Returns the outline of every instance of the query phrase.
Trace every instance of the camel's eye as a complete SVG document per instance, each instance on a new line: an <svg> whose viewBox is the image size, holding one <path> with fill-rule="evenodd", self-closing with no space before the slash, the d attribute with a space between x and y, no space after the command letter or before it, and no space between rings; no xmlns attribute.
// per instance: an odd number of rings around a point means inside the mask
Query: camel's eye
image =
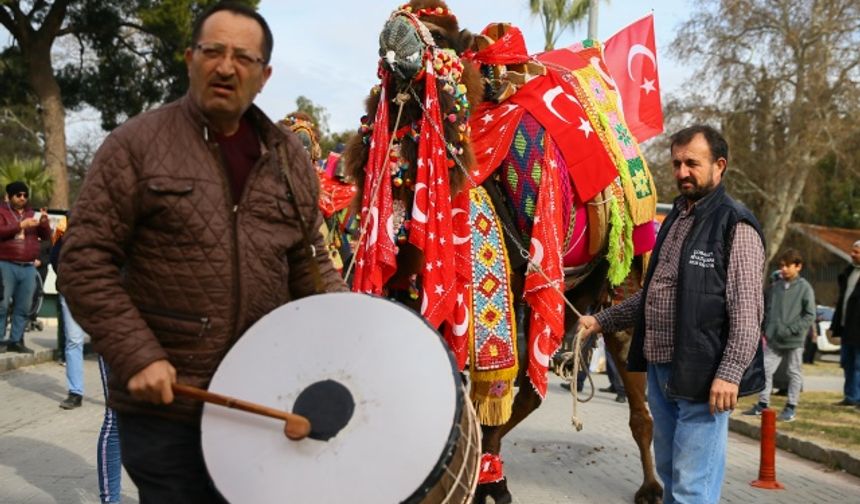
<svg viewBox="0 0 860 504"><path fill-rule="evenodd" d="M450 44L447 38L441 31L435 30L431 30L431 34L437 47L442 48L450 48Z"/></svg>

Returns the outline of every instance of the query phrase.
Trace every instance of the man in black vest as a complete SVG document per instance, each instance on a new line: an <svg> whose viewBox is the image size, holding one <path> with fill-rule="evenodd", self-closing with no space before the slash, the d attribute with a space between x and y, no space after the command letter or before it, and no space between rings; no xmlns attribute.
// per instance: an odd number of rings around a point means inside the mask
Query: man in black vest
<svg viewBox="0 0 860 504"><path fill-rule="evenodd" d="M850 252L852 263L838 276L839 296L831 325L834 336L841 337L841 365L844 371L845 380L844 385L844 398L836 405L845 406L854 406L860 409L860 239L854 243Z"/></svg>
<svg viewBox="0 0 860 504"><path fill-rule="evenodd" d="M586 333L615 332L634 327L634 335L628 358L629 371L648 371L648 401L654 420L654 449L658 473L665 484L664 503L718 503L724 473L729 413L735 408L738 396L755 393L764 387L761 335L763 312L762 280L764 260L764 241L758 222L748 209L727 195L721 182L728 164L728 145L719 132L709 126L695 125L673 134L670 147L674 174L680 193L660 230L642 290L622 303L593 316L584 316L579 323Z"/></svg>

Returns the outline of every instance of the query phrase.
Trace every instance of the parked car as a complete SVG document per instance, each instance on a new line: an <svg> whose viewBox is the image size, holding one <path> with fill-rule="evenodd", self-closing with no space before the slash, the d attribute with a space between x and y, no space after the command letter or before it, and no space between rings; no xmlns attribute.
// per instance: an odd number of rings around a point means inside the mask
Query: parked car
<svg viewBox="0 0 860 504"><path fill-rule="evenodd" d="M833 338L830 334L830 327L835 309L827 306L817 305L816 327L817 331L816 338L816 344L818 351L825 353L839 353L841 344L840 346L839 338Z"/></svg>

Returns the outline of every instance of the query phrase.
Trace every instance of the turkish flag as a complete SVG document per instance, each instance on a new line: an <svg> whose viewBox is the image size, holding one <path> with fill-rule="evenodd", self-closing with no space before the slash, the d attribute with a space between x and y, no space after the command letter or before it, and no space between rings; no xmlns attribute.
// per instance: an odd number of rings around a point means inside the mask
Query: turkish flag
<svg viewBox="0 0 860 504"><path fill-rule="evenodd" d="M421 134L418 147L418 154L409 242L423 252L424 263L421 275L422 293L421 315L436 329L441 323L452 318L458 289L455 265L455 249L452 220L452 208L445 140L438 133L444 129L440 111L435 73L427 71L425 78L425 92L424 111L420 125Z"/></svg>
<svg viewBox="0 0 860 504"><path fill-rule="evenodd" d="M621 100L624 114L628 127L640 143L663 132L663 121L654 30L653 15L650 14L620 31L605 42L604 47L605 61L614 80Z"/></svg>
<svg viewBox="0 0 860 504"><path fill-rule="evenodd" d="M557 144L563 155L574 184L574 188L580 201L589 201L615 179L618 175L618 171L590 121L583 105L584 95L578 95L574 84L557 74L555 70L550 70L546 75L532 79L508 100L530 112L553 138L566 140Z"/></svg>

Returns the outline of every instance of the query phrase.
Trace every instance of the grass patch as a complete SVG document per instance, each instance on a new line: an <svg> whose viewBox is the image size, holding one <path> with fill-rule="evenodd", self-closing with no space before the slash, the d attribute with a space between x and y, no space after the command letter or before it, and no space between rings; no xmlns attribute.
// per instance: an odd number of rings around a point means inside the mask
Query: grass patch
<svg viewBox="0 0 860 504"><path fill-rule="evenodd" d="M803 364L803 376L832 376L843 377L844 373L838 362L820 361L820 360L813 364Z"/></svg>
<svg viewBox="0 0 860 504"><path fill-rule="evenodd" d="M777 422L777 431L804 440L819 441L833 448L838 448L860 455L860 411L855 407L837 406L833 405L842 399L842 394L838 392L819 392L802 392L797 410L795 422ZM739 399L737 410L733 417L760 426L760 417L740 415L740 412L750 408L757 402L758 394ZM779 413L785 405L786 397L772 396L770 406Z"/></svg>

